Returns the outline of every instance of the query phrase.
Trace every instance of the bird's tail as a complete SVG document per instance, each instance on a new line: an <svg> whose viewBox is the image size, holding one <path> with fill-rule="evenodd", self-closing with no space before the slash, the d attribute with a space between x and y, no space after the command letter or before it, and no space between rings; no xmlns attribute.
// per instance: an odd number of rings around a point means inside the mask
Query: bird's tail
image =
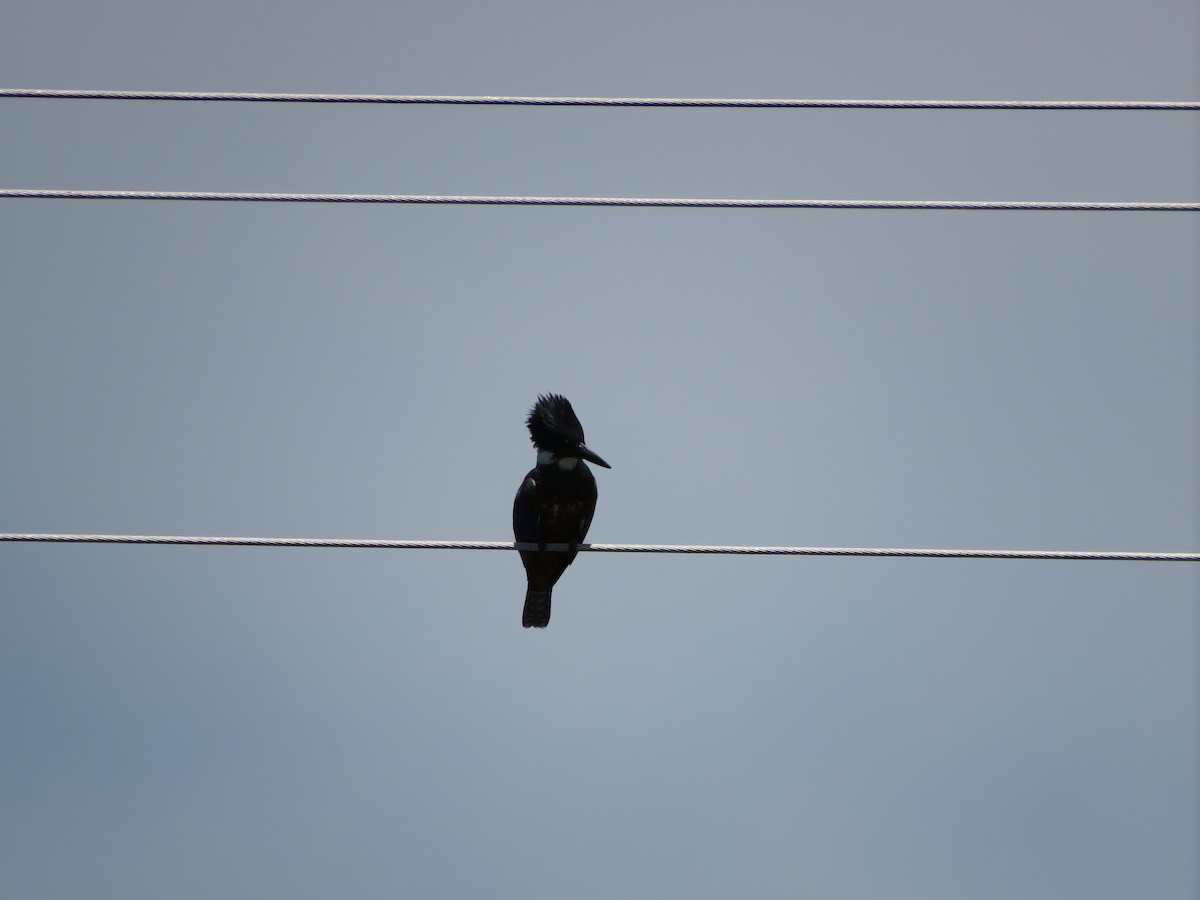
<svg viewBox="0 0 1200 900"><path fill-rule="evenodd" d="M527 592L523 611L522 622L524 628L544 628L549 624L551 609L551 590L537 591L531 588Z"/></svg>

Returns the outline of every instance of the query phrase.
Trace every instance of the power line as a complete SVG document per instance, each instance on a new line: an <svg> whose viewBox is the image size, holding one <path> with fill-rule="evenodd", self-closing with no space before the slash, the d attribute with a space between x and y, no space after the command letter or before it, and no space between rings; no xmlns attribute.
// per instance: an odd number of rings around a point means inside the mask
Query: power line
<svg viewBox="0 0 1200 900"><path fill-rule="evenodd" d="M878 200L669 198L568 197L564 196L488 196L308 193L74 190L62 189L0 189L0 199L151 200L230 202L341 203L440 205L561 206L814 209L1033 211L1097 212L1101 211L1168 212L1200 212L1200 202L1048 201Z"/></svg>
<svg viewBox="0 0 1200 900"><path fill-rule="evenodd" d="M947 110L1045 110L1190 111L1200 110L1200 101L1153 101L919 100L675 98L536 97L469 95L391 95L357 94L144 91L8 89L0 89L0 97L36 99L94 99L251 102L483 105L740 108L940 109Z"/></svg>
<svg viewBox="0 0 1200 900"><path fill-rule="evenodd" d="M667 553L688 554L891 557L1053 560L1166 561L1200 562L1200 553L1105 551L1004 550L742 546L642 544L579 544L577 550L593 552ZM489 550L538 550L564 551L572 548L566 544L549 544L543 545L495 541L445 541L193 536L0 533L0 542L25 542L278 547L324 548Z"/></svg>

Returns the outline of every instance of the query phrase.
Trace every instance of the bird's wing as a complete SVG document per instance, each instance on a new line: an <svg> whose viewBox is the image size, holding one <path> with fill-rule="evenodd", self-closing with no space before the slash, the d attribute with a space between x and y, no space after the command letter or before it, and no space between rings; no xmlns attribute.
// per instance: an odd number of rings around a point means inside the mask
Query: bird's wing
<svg viewBox="0 0 1200 900"><path fill-rule="evenodd" d="M540 527L537 500L540 482L536 468L527 475L514 500L513 517L513 526L514 536L517 542L535 542L539 540Z"/></svg>
<svg viewBox="0 0 1200 900"><path fill-rule="evenodd" d="M583 542L589 529L594 513L594 504L591 510L590 509L580 522L578 540L581 544Z"/></svg>

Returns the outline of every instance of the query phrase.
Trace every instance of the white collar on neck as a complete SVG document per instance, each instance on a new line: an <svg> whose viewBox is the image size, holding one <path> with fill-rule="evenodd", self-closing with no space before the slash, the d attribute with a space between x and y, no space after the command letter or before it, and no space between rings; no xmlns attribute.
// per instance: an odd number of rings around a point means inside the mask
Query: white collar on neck
<svg viewBox="0 0 1200 900"><path fill-rule="evenodd" d="M557 457L548 451L539 450L537 454L537 466L542 467L549 466L555 464L562 469L572 469L578 466L581 461L578 457Z"/></svg>

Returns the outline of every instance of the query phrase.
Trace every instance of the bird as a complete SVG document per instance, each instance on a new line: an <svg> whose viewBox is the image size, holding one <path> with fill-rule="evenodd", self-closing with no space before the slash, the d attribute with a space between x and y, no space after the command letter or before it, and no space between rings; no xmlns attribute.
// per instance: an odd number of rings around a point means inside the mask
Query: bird
<svg viewBox="0 0 1200 900"><path fill-rule="evenodd" d="M593 517L597 499L595 478L585 461L607 468L612 467L586 446L583 428L570 403L564 396L552 393L539 396L525 419L532 442L537 451L536 465L525 477L515 497L513 511L513 529L516 542L544 545L557 543L576 545L567 551L521 550L520 555L527 577L527 590L522 619L523 628L545 628L550 620L552 588L577 555L577 545L584 540Z"/></svg>

